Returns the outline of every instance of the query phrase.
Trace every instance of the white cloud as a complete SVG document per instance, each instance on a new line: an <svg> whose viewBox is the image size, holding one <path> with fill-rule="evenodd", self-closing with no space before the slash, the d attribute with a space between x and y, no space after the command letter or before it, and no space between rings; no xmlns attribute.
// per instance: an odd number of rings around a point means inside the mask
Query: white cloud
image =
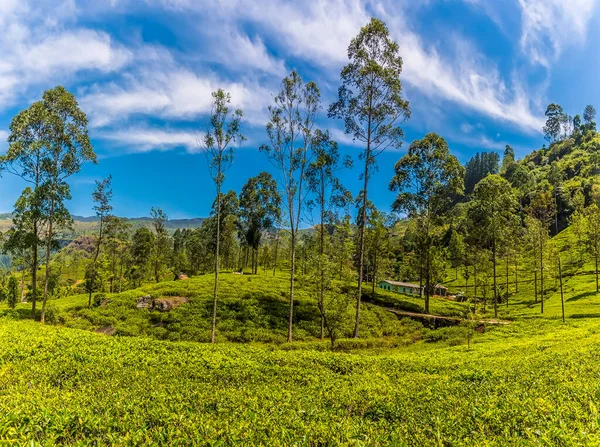
<svg viewBox="0 0 600 447"><path fill-rule="evenodd" d="M107 33L84 28L72 27L68 29L62 21L70 20L75 13L75 4L71 1L42 3L31 6L26 1L18 2L12 1L3 1L0 7L0 26L2 30L0 37L0 53L2 57L0 64L0 109L13 104L19 96L27 93L30 87L38 85L47 87L49 83L63 83L83 71L94 71L109 72L122 68L131 58L130 51L114 43Z"/></svg>
<svg viewBox="0 0 600 447"><path fill-rule="evenodd" d="M113 71L123 66L131 58L131 53L124 49L116 48L112 45L110 36L104 33L85 29L79 29L49 36L39 42L27 45L20 52L20 64L19 68L28 73L34 73L44 75L50 75L57 71L67 70L72 73L83 69L88 70Z"/></svg>
<svg viewBox="0 0 600 447"><path fill-rule="evenodd" d="M99 134L100 138L106 140L113 141L117 147L122 148L126 153L137 152L148 152L153 150L164 151L176 148L183 148L190 153L199 152L198 142L199 134L191 131L162 129L144 127L130 128L104 132Z"/></svg>
<svg viewBox="0 0 600 447"><path fill-rule="evenodd" d="M262 39L256 35L253 39L240 30L233 26L225 24L215 27L216 29L209 29L203 24L202 29L207 35L204 37L210 42L219 42L219 45L210 45L205 48L202 57L214 62L227 66L229 69L237 72L251 69L255 70L279 77L283 77L287 71L284 60L276 58L270 54Z"/></svg>
<svg viewBox="0 0 600 447"><path fill-rule="evenodd" d="M346 134L343 130L336 128L331 128L330 131L331 138L339 144L342 144L346 146L362 147L365 145L361 142L353 139L351 135Z"/></svg>
<svg viewBox="0 0 600 447"><path fill-rule="evenodd" d="M596 0L518 0L522 15L522 26L520 42L521 49L533 62L548 68L568 45L574 42L582 42L586 38L588 24L595 6Z"/></svg>
<svg viewBox="0 0 600 447"><path fill-rule="evenodd" d="M95 86L93 90L81 99L82 108L91 116L91 126L96 127L105 126L118 120L123 120L135 114L158 116L170 119L191 119L210 112L212 101L211 93L222 88L231 94L232 100L231 107L240 108L244 111L244 121L256 124L264 124L266 105L271 99L270 91L250 81L246 83L222 81L210 73L203 77L186 69L174 67L165 71L146 69L136 75L128 76L125 85L112 84Z"/></svg>
<svg viewBox="0 0 600 447"><path fill-rule="evenodd" d="M529 132L540 131L544 121L532 111L529 95L515 77L509 86L496 67L482 55L466 40L457 36L453 36L454 52L450 57L440 55L435 47L426 47L418 35L408 30L400 15L390 16L391 32L399 44L404 63L404 79L412 86L428 96L450 101L494 119L504 121Z"/></svg>
<svg viewBox="0 0 600 447"><path fill-rule="evenodd" d="M400 46L404 62L403 79L412 87L429 96L444 99L498 120L504 121L530 132L539 130L544 123L532 109L529 94L515 78L509 84L501 75L497 67L482 56L466 40L455 37L456 53L448 57L440 55L435 47L427 47L419 36L411 30L410 24L405 18L406 2L343 0L298 3L284 0L246 3L239 0L220 2L213 0L195 4L185 0L168 0L169 7L192 8L221 16L233 15L237 21L246 20L258 23L293 55L332 70L329 74L337 77L337 69L347 62L346 50L350 41L369 20L372 15L382 18L388 25L393 36Z"/></svg>
<svg viewBox="0 0 600 447"><path fill-rule="evenodd" d="M269 32L272 42L283 44L292 55L326 66L336 66L346 61L346 50L350 41L357 33L359 29L367 23L371 16L365 8L365 2L357 0L339 0L299 2L287 0L259 0L250 2L245 0L206 0L199 2L188 0L161 0L164 6L178 10L190 10L210 18L210 23L219 24L223 21L229 21L233 23L247 21L257 24Z"/></svg>

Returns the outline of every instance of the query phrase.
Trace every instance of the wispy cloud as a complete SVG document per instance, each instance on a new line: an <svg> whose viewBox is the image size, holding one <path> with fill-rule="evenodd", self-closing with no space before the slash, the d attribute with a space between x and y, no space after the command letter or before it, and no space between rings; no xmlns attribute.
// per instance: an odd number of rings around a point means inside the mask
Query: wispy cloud
<svg viewBox="0 0 600 447"><path fill-rule="evenodd" d="M596 0L518 0L522 15L522 26L520 42L521 49L533 62L548 68L569 44L585 40L589 23L593 10L596 5Z"/></svg>
<svg viewBox="0 0 600 447"><path fill-rule="evenodd" d="M124 153L147 152L156 150L163 151L182 148L191 153L199 152L200 148L198 142L202 135L192 131L164 129L159 128L139 127L132 127L123 129L99 132L98 135L101 139L112 141L116 149L119 149ZM118 155L117 150L114 150L113 155Z"/></svg>
<svg viewBox="0 0 600 447"><path fill-rule="evenodd" d="M19 2L10 0L2 3L0 10L0 26L3 30L0 36L0 52L2 56L0 63L0 108L11 105L19 95L25 94L31 86L46 84L52 82L62 83L82 71L91 71L110 72L123 67L131 58L130 52L123 47L115 44L108 33L74 26L67 29L57 23L73 16L74 12L74 3L69 1L53 4L42 2L38 5L29 5L27 1Z"/></svg>
<svg viewBox="0 0 600 447"><path fill-rule="evenodd" d="M349 42L368 21L372 15L378 16L387 22L393 36L399 42L405 65L403 77L411 87L427 95L456 103L463 107L531 132L538 131L543 122L533 108L529 93L515 76L509 80L504 79L497 67L478 52L476 48L465 39L455 36L455 53L447 57L441 55L434 46L425 44L419 35L412 31L409 22L405 17L404 2L378 1L338 0L327 2L307 2L300 4L284 0L265 2L255 2L243 6L241 0L230 0L226 2L206 1L201 4L186 1L168 0L170 7L191 8L202 14L208 10L220 17L229 16L233 25L249 21L260 25L269 36L276 39L290 55L301 58L311 64L316 64L328 69L330 78L334 79L340 66L347 62L346 50Z"/></svg>
<svg viewBox="0 0 600 447"><path fill-rule="evenodd" d="M427 47L418 35L408 30L400 16L391 17L392 31L400 45L404 63L404 78L411 86L427 96L435 97L452 102L491 118L505 122L529 132L537 132L543 125L543 119L532 110L531 96L515 75L509 84L504 78L496 66L477 51L470 42L458 36L454 36L454 53L450 56L442 56L435 47Z"/></svg>
<svg viewBox="0 0 600 447"><path fill-rule="evenodd" d="M213 72L202 76L184 68L174 68L163 71L152 69L145 69L138 73L126 75L121 84L114 83L97 85L81 99L82 105L92 119L92 126L97 127L105 126L120 120L126 119L134 115L149 115L172 119L192 119L210 111L212 100L211 93L222 87L232 95L232 107L241 107L245 112L245 120L262 124L267 104L271 96L269 91L251 81L247 82L232 82L220 80Z"/></svg>

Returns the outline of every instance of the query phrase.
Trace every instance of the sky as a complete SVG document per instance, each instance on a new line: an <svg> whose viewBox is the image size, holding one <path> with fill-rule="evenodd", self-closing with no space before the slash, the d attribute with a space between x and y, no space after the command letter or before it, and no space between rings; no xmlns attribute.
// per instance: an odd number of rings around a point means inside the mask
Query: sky
<svg viewBox="0 0 600 447"><path fill-rule="evenodd" d="M360 190L358 154L362 148L343 132L342 122L327 118L327 106L336 99L340 70L347 62L347 44L373 16L385 21L405 63L401 77L405 98L410 101L411 118L402 125L406 138L401 148L385 152L378 159L378 172L373 176L370 197L377 207L388 211L395 195L387 189L395 163L406 151L410 142L434 131L447 140L451 151L463 163L478 151L502 151L509 143L521 157L543 145L544 110L551 101L560 103L568 114L580 114L587 103L600 107L600 90L595 88L599 66L600 10L595 0L311 0L125 0L87 1L1 0L0 5L0 153L6 151L11 118L42 96L43 91L61 84L74 93L89 119L89 133L100 163L85 165L80 173L70 179L73 197L68 206L73 215L93 215L91 196L95 181L113 175L114 214L130 217L147 216L151 207L160 207L172 218L207 217L216 192L197 141L206 128L212 92L221 87L231 93L233 106L244 110L242 129L247 139L236 151L234 164L226 174L224 189L239 191L248 178L266 170L278 175L258 147L266 141L267 110L284 77L296 68L305 81L316 81L323 98L317 126L330 130L343 152L356 158L354 169L340 174L345 185L356 195ZM9 212L24 186L23 180L6 173L0 179L0 212Z"/></svg>

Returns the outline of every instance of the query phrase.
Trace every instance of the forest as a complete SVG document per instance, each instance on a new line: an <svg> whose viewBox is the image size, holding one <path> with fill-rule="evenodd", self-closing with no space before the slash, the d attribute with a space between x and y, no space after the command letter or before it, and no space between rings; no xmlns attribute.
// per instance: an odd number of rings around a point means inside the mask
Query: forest
<svg viewBox="0 0 600 447"><path fill-rule="evenodd" d="M213 186L211 214L188 225L174 224L160 207L151 208L148 219L138 221L113 214L112 176L96 182L91 198L96 217L77 224L67 208L73 180L85 164L98 163L86 115L73 93L60 86L44 91L43 97L15 115L10 123L7 150L0 158L0 176L18 176L27 184L1 228L0 310L0 443L43 445L519 445L582 445L599 443L597 366L600 235L600 137L592 104L573 117L555 102L546 107L543 146L518 159L510 144L502 151L479 151L463 165L443 137L432 132L404 146L403 126L412 114L402 85L403 58L385 23L372 18L348 44L348 62L341 71L336 101L325 105L316 81L307 81L295 70L284 78L269 107L259 154L266 168L237 191L227 189L228 171L244 142L244 110L233 108L231 93L220 89L212 93L210 120L199 142ZM380 154L402 148L387 186L396 196L388 211L373 206L371 189ZM330 130L318 127L322 115L343 125L347 137L357 144L355 154L344 156ZM346 169L361 180L361 190L355 196L341 180ZM411 293L382 287L382 283L414 287Z"/></svg>

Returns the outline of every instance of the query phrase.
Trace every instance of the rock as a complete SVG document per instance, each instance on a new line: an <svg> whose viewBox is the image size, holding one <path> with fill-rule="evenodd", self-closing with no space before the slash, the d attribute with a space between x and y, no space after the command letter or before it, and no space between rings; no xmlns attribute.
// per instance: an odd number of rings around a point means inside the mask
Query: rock
<svg viewBox="0 0 600 447"><path fill-rule="evenodd" d="M167 312L185 303L189 302L189 298L185 297L180 297L176 296L172 297L161 297L154 299L149 295L141 297L137 299L136 308L141 309L146 308L152 310L163 312Z"/></svg>
<svg viewBox="0 0 600 447"><path fill-rule="evenodd" d="M102 334L110 336L115 334L115 330L114 328L110 326L105 326L107 327L103 327L96 330L96 332Z"/></svg>
<svg viewBox="0 0 600 447"><path fill-rule="evenodd" d="M166 312L171 310L185 303L189 302L189 298L185 297L161 297L154 300L152 310L158 310L156 311Z"/></svg>
<svg viewBox="0 0 600 447"><path fill-rule="evenodd" d="M153 304L153 300L151 296L147 295L142 297L138 298L136 305L137 309L148 308L152 308Z"/></svg>

